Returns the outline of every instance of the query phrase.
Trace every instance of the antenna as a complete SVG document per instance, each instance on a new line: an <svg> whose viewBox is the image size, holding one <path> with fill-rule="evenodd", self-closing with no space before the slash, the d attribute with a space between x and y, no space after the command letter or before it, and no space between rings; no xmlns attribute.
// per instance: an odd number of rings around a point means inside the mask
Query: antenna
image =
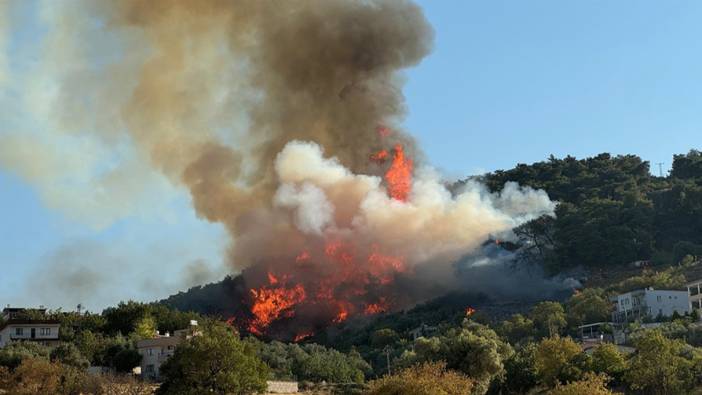
<svg viewBox="0 0 702 395"><path fill-rule="evenodd" d="M665 163L661 162L658 162L657 164L659 168L659 175L662 179L663 175L663 164Z"/></svg>

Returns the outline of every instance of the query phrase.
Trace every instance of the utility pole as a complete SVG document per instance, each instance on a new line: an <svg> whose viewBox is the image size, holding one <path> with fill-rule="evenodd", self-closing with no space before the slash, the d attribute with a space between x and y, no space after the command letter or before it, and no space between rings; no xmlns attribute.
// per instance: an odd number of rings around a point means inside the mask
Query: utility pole
<svg viewBox="0 0 702 395"><path fill-rule="evenodd" d="M390 363L390 347L388 346L386 346L384 350L386 354L386 358L387 366L388 376L392 375Z"/></svg>
<svg viewBox="0 0 702 395"><path fill-rule="evenodd" d="M664 163L662 162L658 162L657 164L659 168L659 175L662 179L663 175L663 169L662 167Z"/></svg>

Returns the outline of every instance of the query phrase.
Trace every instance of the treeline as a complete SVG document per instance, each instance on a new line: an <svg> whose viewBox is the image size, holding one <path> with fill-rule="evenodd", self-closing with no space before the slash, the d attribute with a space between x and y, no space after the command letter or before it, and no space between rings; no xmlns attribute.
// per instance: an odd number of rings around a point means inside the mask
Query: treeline
<svg viewBox="0 0 702 395"><path fill-rule="evenodd" d="M644 286L659 282L678 281L673 269L661 275L647 274L612 285L610 290L587 288L575 294L564 302L546 301L536 304L526 314L516 314L501 323L475 314L467 318L462 310L454 309L451 318L440 322L429 331L416 338L408 331L390 321L379 319L363 328L358 328L355 339L364 342L353 346L373 367L374 377L395 373L372 381L369 392L375 394L393 394L406 393L431 394L443 385L441 394L562 394L579 395L624 393L645 394L671 394L696 393L702 386L702 334L697 313L686 316L674 315L656 329L644 329L640 322L628 326L628 348L605 343L586 353L574 339L579 337L578 326L587 323L607 321L612 308L609 298L617 289L635 284ZM613 328L604 325L603 330L611 335Z"/></svg>
<svg viewBox="0 0 702 395"><path fill-rule="evenodd" d="M702 152L693 150L686 154L674 156L671 173L664 178L651 175L649 163L634 155L613 156L606 154L580 160L569 156L562 159L551 157L546 161L529 165L521 164L510 170L492 172L480 178L492 192L499 192L506 182L516 182L521 185L545 190L553 200L559 202L555 218L544 217L518 228L517 232L528 251L524 258L538 259L553 273L579 264L588 267L601 267L624 264L640 260L651 260L655 264L675 264L688 255L702 255Z"/></svg>
<svg viewBox="0 0 702 395"><path fill-rule="evenodd" d="M130 388L134 394L153 393L153 388L131 377L132 369L140 365L142 358L137 349L137 341L155 337L158 331L162 334L188 328L193 320L198 322L198 335L176 347L176 355L161 367L165 380L158 393L251 393L266 390L266 380L294 380L309 384L322 382L360 384L373 375L371 366L355 351L343 352L317 344L287 344L275 341L267 343L253 337L241 338L237 330L216 317L181 311L156 303L149 304L130 301L106 309L101 313L51 311L45 314L30 310L24 313L28 319L50 319L60 321L59 344L51 347L33 342L17 342L0 349L0 394L4 390L14 394L44 393L67 394L89 393L94 394L110 393L115 387ZM92 376L86 373L89 366L106 368L110 375Z"/></svg>

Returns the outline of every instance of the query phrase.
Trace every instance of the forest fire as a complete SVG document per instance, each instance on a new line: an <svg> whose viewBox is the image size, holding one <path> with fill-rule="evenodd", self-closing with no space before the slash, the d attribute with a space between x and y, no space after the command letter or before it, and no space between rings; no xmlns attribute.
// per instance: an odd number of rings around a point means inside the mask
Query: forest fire
<svg viewBox="0 0 702 395"><path fill-rule="evenodd" d="M311 323L297 322L293 325L299 331L291 338L298 341L310 336L320 327L341 323L356 315L374 315L393 309L393 295L386 288L395 281L396 276L409 272L404 257L385 253L382 246L377 243L365 244L352 240L331 239L324 242L321 247L314 244L305 248L294 257L294 265L286 265L282 262L275 262L268 267L263 284L250 289L250 311L252 316L247 327L249 332L260 336L268 334L268 327L278 321L293 321L301 310L306 317L315 315ZM393 158L384 176L388 196L395 200L406 202L410 191L412 174L412 161L405 156L402 146L398 144L393 150ZM387 149L370 156L377 164L383 164L389 155ZM379 135L384 137L390 134L389 128L380 128ZM304 321L303 317L296 321Z"/></svg>
<svg viewBox="0 0 702 395"><path fill-rule="evenodd" d="M281 284L279 287L264 287L257 290L251 288L254 303L250 310L255 317L248 329L253 333L261 335L264 329L273 321L283 316L289 317L294 315L293 307L303 301L306 297L305 289L298 284L288 288ZM279 280L273 274L268 273L270 285L274 286L279 284Z"/></svg>
<svg viewBox="0 0 702 395"><path fill-rule="evenodd" d="M404 151L402 145L397 144L394 149L394 154L391 166L385 174L385 179L388 185L389 193L392 198L402 201L406 201L411 189L413 163L411 159L405 157Z"/></svg>
<svg viewBox="0 0 702 395"><path fill-rule="evenodd" d="M291 326L300 329L307 335L313 334L316 329L343 322L355 315L372 315L387 311L393 308L391 291L384 288L393 282L396 276L408 272L402 257L380 254L378 246L372 246L370 252L359 252L352 244L334 241L327 243L317 256L308 252L304 256L305 267L297 271L292 265L290 272L280 275L268 270L265 280L266 284L259 287L250 289L251 297L251 305L250 310L252 317L247 327L249 332L260 336L268 334L268 327L275 322L294 322ZM304 316L297 318L299 310ZM314 320L306 321L310 316L314 316ZM310 277L309 272L315 272L314 276ZM284 266L278 265L278 271Z"/></svg>
<svg viewBox="0 0 702 395"><path fill-rule="evenodd" d="M467 317L471 317L476 311L477 310L470 306L465 309L465 316Z"/></svg>

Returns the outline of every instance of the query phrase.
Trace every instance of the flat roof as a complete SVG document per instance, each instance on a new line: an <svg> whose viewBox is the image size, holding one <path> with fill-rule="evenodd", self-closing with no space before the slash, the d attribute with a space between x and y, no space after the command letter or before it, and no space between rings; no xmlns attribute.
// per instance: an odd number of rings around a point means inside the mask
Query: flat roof
<svg viewBox="0 0 702 395"><path fill-rule="evenodd" d="M612 322L598 322L596 323L587 324L579 326L577 327L579 328L584 328L598 325L613 324Z"/></svg>
<svg viewBox="0 0 702 395"><path fill-rule="evenodd" d="M0 330L2 330L9 326L22 325L60 325L60 321L54 320L25 320L22 319L18 320L9 320L4 323L0 325Z"/></svg>

